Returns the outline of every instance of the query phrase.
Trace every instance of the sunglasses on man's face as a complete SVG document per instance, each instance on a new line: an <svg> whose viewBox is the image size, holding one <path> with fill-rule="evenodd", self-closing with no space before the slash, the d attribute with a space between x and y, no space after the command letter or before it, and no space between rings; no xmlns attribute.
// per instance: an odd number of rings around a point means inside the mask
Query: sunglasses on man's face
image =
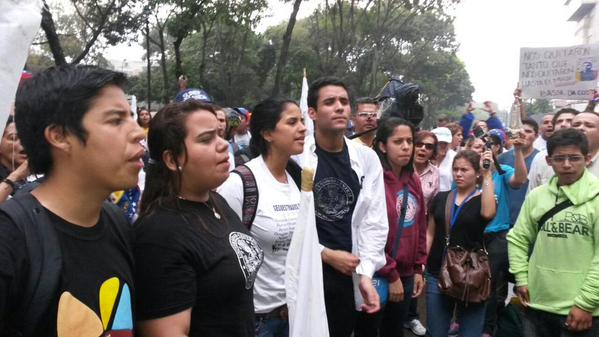
<svg viewBox="0 0 599 337"><path fill-rule="evenodd" d="M428 150L433 150L435 146L434 144L421 142L418 142L414 145L416 145L416 148L421 148L423 146Z"/></svg>

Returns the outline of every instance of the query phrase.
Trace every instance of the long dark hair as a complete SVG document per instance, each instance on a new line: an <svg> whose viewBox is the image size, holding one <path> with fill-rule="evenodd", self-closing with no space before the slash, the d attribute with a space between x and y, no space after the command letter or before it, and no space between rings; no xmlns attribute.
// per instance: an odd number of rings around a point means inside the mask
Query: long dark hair
<svg viewBox="0 0 599 337"><path fill-rule="evenodd" d="M268 153L268 146L262 134L263 131L271 131L276 128L276 124L280 121L282 112L284 111L287 104L299 105L294 101L289 99L277 97L271 97L260 102L253 108L249 127L252 138L250 140L250 144L251 152L256 156L259 154L266 157Z"/></svg>
<svg viewBox="0 0 599 337"><path fill-rule="evenodd" d="M382 166L386 169L390 169L391 167L387 158L387 155L380 150L380 143L386 144L388 139L393 133L396 128L403 125L408 126L410 129L413 141L415 138L415 128L413 124L406 120L398 117L388 117L380 120L377 132L374 141L374 149L380 159ZM412 173L413 171L414 151L415 149L413 145L409 162L406 166L402 168L402 175L405 171Z"/></svg>
<svg viewBox="0 0 599 337"><path fill-rule="evenodd" d="M151 121L148 136L148 144L150 155L147 171L145 187L142 197L140 211L140 217L147 215L155 208L159 206L177 209L177 199L180 194L181 186L181 172L178 168L185 163L178 162L178 158L183 154L186 162L187 150L185 146L185 139L187 135L186 121L191 113L203 110L216 115L212 106L193 99L178 103L171 103L162 108ZM169 151L177 167L176 171L171 171L163 161L163 155L165 151Z"/></svg>

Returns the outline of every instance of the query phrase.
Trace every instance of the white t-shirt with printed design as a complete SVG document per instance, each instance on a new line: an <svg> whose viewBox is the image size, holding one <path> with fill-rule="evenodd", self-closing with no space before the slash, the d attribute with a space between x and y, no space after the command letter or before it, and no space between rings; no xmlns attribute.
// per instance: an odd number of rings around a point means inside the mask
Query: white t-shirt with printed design
<svg viewBox="0 0 599 337"><path fill-rule="evenodd" d="M256 313L267 313L280 306L285 304L285 262L299 210L301 193L291 176L287 173L287 183L281 183L274 178L264 162L263 157L259 156L245 164L253 173L257 183L259 197L256 215L250 231L253 237L257 240L264 251L264 261L259 271L254 284L254 304ZM242 180L238 174L232 173L227 180L217 190L227 201L230 206L240 218L242 214L243 192Z"/></svg>

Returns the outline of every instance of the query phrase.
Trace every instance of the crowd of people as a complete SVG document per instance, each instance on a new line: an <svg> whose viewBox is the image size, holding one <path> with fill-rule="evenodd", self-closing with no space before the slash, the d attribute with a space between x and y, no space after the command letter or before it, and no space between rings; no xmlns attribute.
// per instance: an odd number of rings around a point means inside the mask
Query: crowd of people
<svg viewBox="0 0 599 337"><path fill-rule="evenodd" d="M64 66L46 69L19 85L13 117L8 119L0 145L0 266L0 336L195 336L284 337L289 335L289 314L286 300L286 259L295 228L309 223L300 211L302 168L315 168L313 189L315 221L322 261L322 288L330 337L403 336L406 331L432 337L455 335L466 337L505 336L505 315L511 309L517 329L508 336L599 336L599 116L591 103L582 113L569 107L543 116L541 126L523 112L520 130L506 130L490 104L484 104L490 119L477 121L470 105L458 122L441 115L434 129L424 130L399 116L381 116L378 99L366 97L355 99L341 79L325 77L311 83L308 93L308 116L314 123L314 134L308 134L298 102L285 98L267 98L250 109L219 107L204 90L187 88L187 77L180 77L177 98L154 114L141 107L135 120L123 89L126 79L122 73L90 66ZM418 313L418 301L426 301L426 321Z"/></svg>

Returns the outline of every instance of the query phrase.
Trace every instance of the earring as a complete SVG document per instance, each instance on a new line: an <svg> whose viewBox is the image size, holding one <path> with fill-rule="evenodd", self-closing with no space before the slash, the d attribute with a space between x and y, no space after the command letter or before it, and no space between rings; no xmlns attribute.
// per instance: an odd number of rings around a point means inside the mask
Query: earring
<svg viewBox="0 0 599 337"><path fill-rule="evenodd" d="M183 167L179 166L177 167L180 172L182 169L182 168Z"/></svg>

